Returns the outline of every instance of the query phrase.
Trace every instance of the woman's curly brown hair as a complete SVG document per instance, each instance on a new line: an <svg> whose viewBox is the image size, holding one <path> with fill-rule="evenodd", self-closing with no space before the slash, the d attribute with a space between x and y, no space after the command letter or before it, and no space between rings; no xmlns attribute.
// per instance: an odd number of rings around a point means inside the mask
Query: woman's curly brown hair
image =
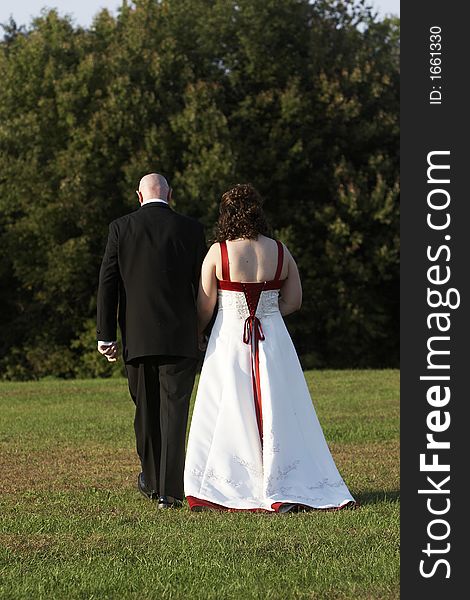
<svg viewBox="0 0 470 600"><path fill-rule="evenodd" d="M263 201L260 195L257 191L250 183L245 184L238 184L223 194L220 205L220 213L215 232L215 241L220 242L226 240L233 240L241 238L254 239L260 234L269 236L271 232L262 207Z"/></svg>

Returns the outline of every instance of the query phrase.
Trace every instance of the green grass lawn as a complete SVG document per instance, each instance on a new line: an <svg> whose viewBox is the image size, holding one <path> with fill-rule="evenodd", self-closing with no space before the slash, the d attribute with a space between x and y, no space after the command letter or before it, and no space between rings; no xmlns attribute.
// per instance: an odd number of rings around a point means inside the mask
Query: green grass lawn
<svg viewBox="0 0 470 600"><path fill-rule="evenodd" d="M306 373L313 400L337 465L350 490L362 506L356 510L299 514L191 513L187 507L178 511L159 511L136 491L136 479L139 468L133 433L133 405L124 379L0 383L0 598L5 599L193 599L241 600L250 599L394 599L399 597L399 372L394 370L365 370L361 371L311 371Z"/></svg>

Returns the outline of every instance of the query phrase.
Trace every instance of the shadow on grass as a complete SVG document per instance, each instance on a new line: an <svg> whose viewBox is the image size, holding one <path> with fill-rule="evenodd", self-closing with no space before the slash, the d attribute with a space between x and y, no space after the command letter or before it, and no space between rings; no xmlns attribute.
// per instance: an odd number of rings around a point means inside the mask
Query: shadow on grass
<svg viewBox="0 0 470 600"><path fill-rule="evenodd" d="M359 504L361 506L376 504L383 502L395 502L399 501L400 497L400 490L391 491L371 490L369 491L364 491L360 493L354 495L355 499Z"/></svg>

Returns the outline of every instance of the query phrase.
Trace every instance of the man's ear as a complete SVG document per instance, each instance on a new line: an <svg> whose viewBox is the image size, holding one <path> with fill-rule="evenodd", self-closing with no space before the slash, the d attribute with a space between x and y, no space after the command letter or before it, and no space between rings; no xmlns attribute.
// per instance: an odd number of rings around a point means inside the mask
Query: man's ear
<svg viewBox="0 0 470 600"><path fill-rule="evenodd" d="M137 193L139 200L139 202L142 206L143 200L143 196L141 192L139 191L141 190L136 190L136 195Z"/></svg>
<svg viewBox="0 0 470 600"><path fill-rule="evenodd" d="M167 200L169 204L170 203L172 196L172 189L170 186L169 189L167 196Z"/></svg>

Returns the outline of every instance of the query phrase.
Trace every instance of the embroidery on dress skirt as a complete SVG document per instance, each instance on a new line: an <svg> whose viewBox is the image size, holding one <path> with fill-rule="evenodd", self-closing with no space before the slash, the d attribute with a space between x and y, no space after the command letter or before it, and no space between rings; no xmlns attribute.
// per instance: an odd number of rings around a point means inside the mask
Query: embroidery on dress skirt
<svg viewBox="0 0 470 600"><path fill-rule="evenodd" d="M276 443L274 433L272 430L266 435L264 435L264 444L263 453L267 455L275 454L280 452L280 446L278 441Z"/></svg>
<svg viewBox="0 0 470 600"><path fill-rule="evenodd" d="M337 480L336 482L330 483L327 478L324 479L319 481L316 485L312 486L307 486L307 489L311 490L318 489L323 489L325 486L335 488L346 486L343 480L341 479Z"/></svg>
<svg viewBox="0 0 470 600"><path fill-rule="evenodd" d="M263 473L263 470L258 468L255 464L248 461L238 456L234 455L232 458L235 462L244 467L249 471L258 477L262 477Z"/></svg>
<svg viewBox="0 0 470 600"><path fill-rule="evenodd" d="M266 477L266 482L265 487L266 491L266 495L269 496L274 493L277 493L278 488L278 484L275 482L285 479L291 471L297 470L297 466L300 462L299 458L290 464L283 470L278 466L277 471L277 475L271 474Z"/></svg>
<svg viewBox="0 0 470 600"><path fill-rule="evenodd" d="M242 487L243 482L238 482L231 479L227 478L222 475L216 473L213 468L207 469L205 472L200 469L194 468L190 470L194 477L211 479L223 482L236 488Z"/></svg>
<svg viewBox="0 0 470 600"><path fill-rule="evenodd" d="M284 469L282 470L278 465L277 471L277 475L276 480L281 480L285 479L290 472L297 469L297 465L301 462L297 459L294 461Z"/></svg>
<svg viewBox="0 0 470 600"><path fill-rule="evenodd" d="M298 459L282 470L278 467L276 477L272 474L266 477L266 482L265 491L267 498L278 493L289 495L290 499L307 500L312 503L322 501L325 499L320 497L314 498L307 496L297 495L293 495L288 492L293 486L279 486L276 482L286 479L290 472L296 470L300 460ZM318 481L315 485L305 486L307 490L320 490L326 487L331 488L347 487L342 479L332 482L329 481L327 477L323 479Z"/></svg>

